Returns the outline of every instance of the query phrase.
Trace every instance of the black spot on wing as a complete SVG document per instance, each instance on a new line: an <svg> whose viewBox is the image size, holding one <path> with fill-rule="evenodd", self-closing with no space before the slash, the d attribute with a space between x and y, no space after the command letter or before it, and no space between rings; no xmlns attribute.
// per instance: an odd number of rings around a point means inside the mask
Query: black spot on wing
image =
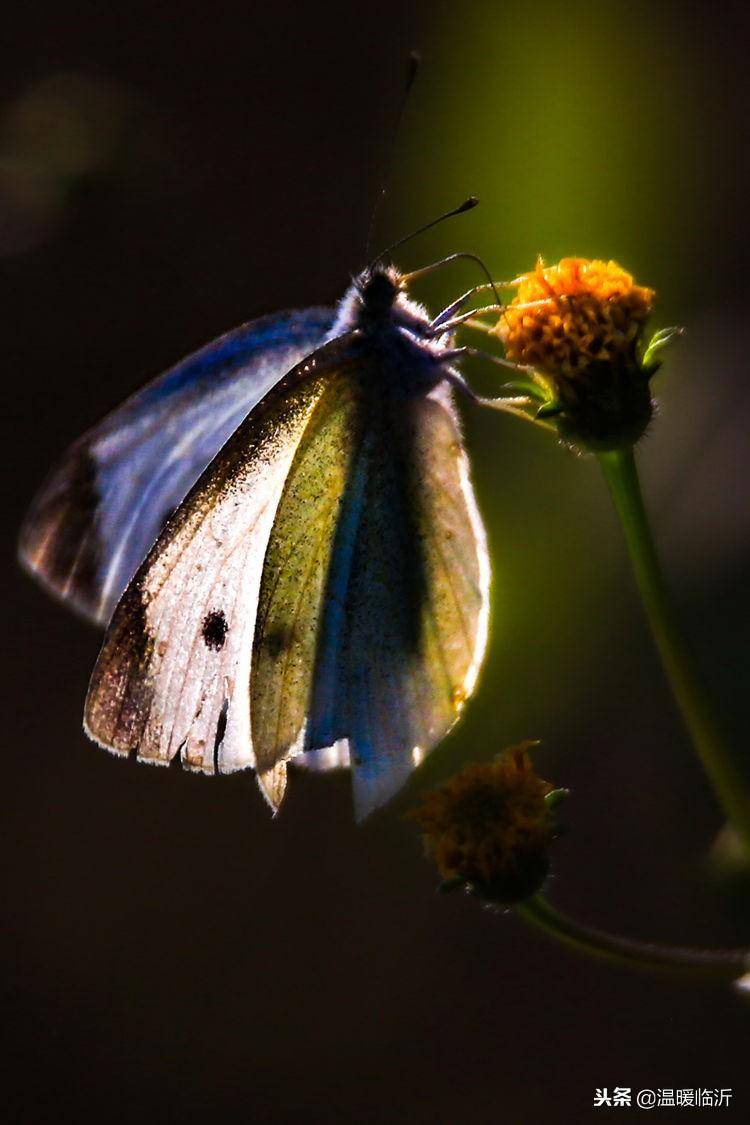
<svg viewBox="0 0 750 1125"><path fill-rule="evenodd" d="M202 630L202 634L205 644L211 649L218 652L222 648L225 642L228 629L227 621L222 610L211 611L204 620Z"/></svg>

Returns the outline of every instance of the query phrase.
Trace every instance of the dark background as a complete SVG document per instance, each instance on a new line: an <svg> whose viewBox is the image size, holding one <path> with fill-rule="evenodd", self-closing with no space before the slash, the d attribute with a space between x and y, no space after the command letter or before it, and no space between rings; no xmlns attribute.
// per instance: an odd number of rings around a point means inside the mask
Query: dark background
<svg viewBox="0 0 750 1125"><path fill-rule="evenodd" d="M690 329L661 378L662 414L643 450L646 489L684 623L732 735L747 747L748 423L748 37L743 4L456 5L406 3L298 5L282 0L269 4L25 4L6 18L0 75L0 250L4 393L5 643L2 647L5 813L2 956L5 973L2 1115L13 1122L250 1120L570 1123L614 1114L591 1109L595 1087L733 1087L733 1109L695 1111L701 1121L749 1118L748 1005L727 989L639 977L562 951L512 917L491 917L463 897L438 897L414 831L392 810L354 828L346 775L294 778L280 817L273 822L248 776L209 780L117 762L85 742L80 711L99 636L52 603L15 567L15 533L33 491L64 446L137 385L220 331L263 311L335 300L362 262L370 213L383 176L408 50L421 46L426 63L398 136L390 191L378 223L378 247L476 191L483 206L404 249L399 261L410 268L461 247L483 253L497 277L531 268L536 252L615 257L661 293L655 325L681 321ZM493 553L495 610L491 652L476 701L430 764L433 778L524 737L542 737L539 771L572 790L549 897L582 918L634 936L710 946L750 942L746 897L718 883L705 857L721 823L658 668L597 468L503 417L466 415L467 438ZM465 265L419 290L436 308L473 281ZM490 390L497 374L475 364L476 385ZM658 1120L680 1120L692 1111L660 1110Z"/></svg>

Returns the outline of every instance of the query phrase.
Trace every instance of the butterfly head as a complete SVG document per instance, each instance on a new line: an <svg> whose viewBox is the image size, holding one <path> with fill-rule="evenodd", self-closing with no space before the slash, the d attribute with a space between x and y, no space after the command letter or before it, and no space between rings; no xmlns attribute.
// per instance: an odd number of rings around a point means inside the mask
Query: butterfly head
<svg viewBox="0 0 750 1125"><path fill-rule="evenodd" d="M360 315L363 321L377 323L390 319L394 304L401 290L398 279L398 273L394 267L381 267L366 272L358 281L358 285L361 302L361 310Z"/></svg>
<svg viewBox="0 0 750 1125"><path fill-rule="evenodd" d="M429 318L422 306L410 299L406 291L403 276L395 266L377 263L356 276L339 305L336 321L328 337L336 336L354 330L371 337L389 333L396 329L406 329L419 337L429 324Z"/></svg>

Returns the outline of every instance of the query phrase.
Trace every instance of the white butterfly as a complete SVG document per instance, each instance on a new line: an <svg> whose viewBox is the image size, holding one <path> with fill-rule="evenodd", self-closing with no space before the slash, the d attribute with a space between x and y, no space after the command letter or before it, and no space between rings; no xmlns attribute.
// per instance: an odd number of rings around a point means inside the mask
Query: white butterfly
<svg viewBox="0 0 750 1125"><path fill-rule="evenodd" d="M454 365L465 349L455 348L452 335L465 294L433 320L406 295L406 279L394 267L375 264L356 279L335 311L316 309L262 318L220 338L150 384L77 442L39 493L22 533L21 558L46 586L87 616L103 622L116 605L89 688L84 727L93 741L116 753L166 765L178 755L186 768L210 773L252 768L274 809L284 796L287 760L318 766L351 764L357 816L365 816L395 793L422 758L450 730L477 681L487 642L490 563L451 393L456 386L473 397Z"/></svg>

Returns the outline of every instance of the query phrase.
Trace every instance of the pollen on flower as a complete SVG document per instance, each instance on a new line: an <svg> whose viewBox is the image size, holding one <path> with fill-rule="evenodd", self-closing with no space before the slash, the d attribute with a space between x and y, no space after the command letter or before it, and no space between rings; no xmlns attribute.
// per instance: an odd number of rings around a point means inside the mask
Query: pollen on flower
<svg viewBox="0 0 750 1125"><path fill-rule="evenodd" d="M508 904L520 901L539 889L548 872L547 851L556 834L554 818L546 799L554 787L535 773L528 752L531 742L503 751L493 762L469 765L441 786L423 794L421 805L407 814L421 826L426 851L434 860L446 885L462 885L487 901Z"/></svg>
<svg viewBox="0 0 750 1125"><path fill-rule="evenodd" d="M504 343L507 357L514 361L536 367L553 375L571 376L583 370L592 362L613 361L629 353L651 311L655 291L635 284L631 275L613 261L564 258L557 265L546 267L540 257L535 270L517 279L517 294L498 323L497 332Z"/></svg>

